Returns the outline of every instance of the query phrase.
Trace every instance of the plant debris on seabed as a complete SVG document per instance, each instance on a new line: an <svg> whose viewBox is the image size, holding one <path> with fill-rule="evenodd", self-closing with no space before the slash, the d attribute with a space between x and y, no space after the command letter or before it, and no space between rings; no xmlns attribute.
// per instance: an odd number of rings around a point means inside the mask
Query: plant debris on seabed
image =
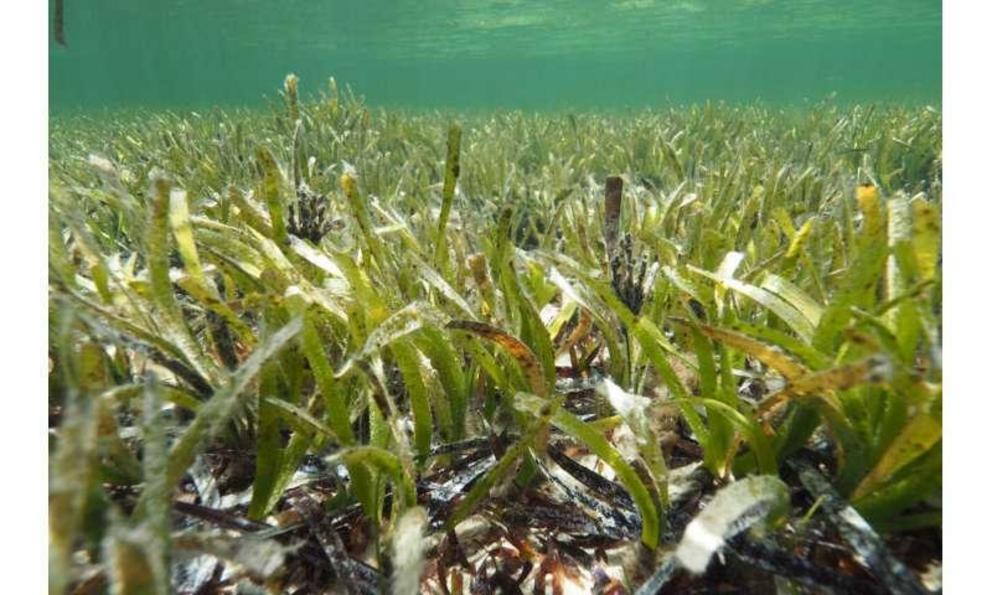
<svg viewBox="0 0 992 595"><path fill-rule="evenodd" d="M440 116L376 114L336 86L317 104L299 103L296 76L289 76L275 114L154 115L53 123L50 198L50 593L123 593L929 593L941 590L940 118L934 110L839 108L828 103L798 114L709 106L620 118L502 115L451 126ZM844 145L873 147L853 157Z"/></svg>

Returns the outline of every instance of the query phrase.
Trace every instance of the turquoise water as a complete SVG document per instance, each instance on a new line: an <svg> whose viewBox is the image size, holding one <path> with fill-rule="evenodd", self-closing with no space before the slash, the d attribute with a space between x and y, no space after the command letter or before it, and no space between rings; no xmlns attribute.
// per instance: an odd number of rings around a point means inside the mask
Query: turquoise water
<svg viewBox="0 0 992 595"><path fill-rule="evenodd" d="M325 2L314 0L64 0L65 47L50 41L49 62L50 104L54 110L77 107L254 105L273 95L287 72L298 73L304 91L319 88L330 76L350 85L373 105L421 107L490 108L630 107L711 100L798 103L834 96L840 101L940 102L941 85L941 3L937 0L683 0L569 1L367 0Z"/></svg>

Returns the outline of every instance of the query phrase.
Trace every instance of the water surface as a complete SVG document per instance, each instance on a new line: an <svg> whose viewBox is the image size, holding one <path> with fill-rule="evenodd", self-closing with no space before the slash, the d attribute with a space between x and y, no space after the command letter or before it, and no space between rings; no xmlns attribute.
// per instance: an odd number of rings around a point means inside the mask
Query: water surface
<svg viewBox="0 0 992 595"><path fill-rule="evenodd" d="M840 101L939 102L941 74L941 4L939 0L626 0L608 2L588 0L363 0L359 1L277 0L65 0L66 48L50 43L50 100L54 109L85 106L166 106L251 105L272 94L288 71L298 73L306 90L322 86L330 75L353 86L373 104L419 107L491 108L625 107L711 100L799 103L835 94Z"/></svg>

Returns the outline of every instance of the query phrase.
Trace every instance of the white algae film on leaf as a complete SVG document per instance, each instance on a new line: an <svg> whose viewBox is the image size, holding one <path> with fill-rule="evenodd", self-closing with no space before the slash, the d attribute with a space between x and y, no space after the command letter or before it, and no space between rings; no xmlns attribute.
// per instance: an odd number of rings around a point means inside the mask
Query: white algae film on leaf
<svg viewBox="0 0 992 595"><path fill-rule="evenodd" d="M420 592L421 575L424 569L426 543L424 539L424 534L427 527L427 513L423 508L414 507L407 510L397 521L392 539L392 555L393 571L391 579L390 591L391 595L411 595Z"/></svg>
<svg viewBox="0 0 992 595"><path fill-rule="evenodd" d="M757 524L773 522L787 512L789 500L788 488L778 477L764 476L752 476L734 482L720 490L699 514L689 523L679 543L675 555L680 564L692 573L699 574L705 572L711 558L729 539Z"/></svg>

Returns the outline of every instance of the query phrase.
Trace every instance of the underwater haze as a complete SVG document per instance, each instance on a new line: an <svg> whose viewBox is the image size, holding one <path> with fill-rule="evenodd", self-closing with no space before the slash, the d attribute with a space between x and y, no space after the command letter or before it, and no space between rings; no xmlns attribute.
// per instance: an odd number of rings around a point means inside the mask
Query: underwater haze
<svg viewBox="0 0 992 595"><path fill-rule="evenodd" d="M311 0L72 0L64 1L65 46L49 42L50 109L141 106L158 107L258 106L288 71L299 75L306 90L321 87L332 76L364 95L371 106L556 109L573 107L606 109L707 101L801 103L833 96L843 102L939 103L941 90L941 3L937 0L631 0L609 2L574 0L529 1L525 0L376 0L323 2Z"/></svg>
<svg viewBox="0 0 992 595"><path fill-rule="evenodd" d="M939 593L942 588L942 203L941 4L935 0L487 0L50 0L48 162L48 297L49 593L545 593Z"/></svg>

